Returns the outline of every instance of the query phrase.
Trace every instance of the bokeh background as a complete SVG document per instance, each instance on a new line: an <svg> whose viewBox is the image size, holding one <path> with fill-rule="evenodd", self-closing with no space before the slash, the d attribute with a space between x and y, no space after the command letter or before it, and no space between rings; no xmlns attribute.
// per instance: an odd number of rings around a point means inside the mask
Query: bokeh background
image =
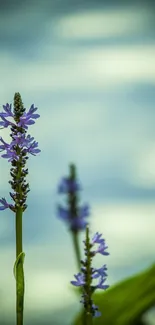
<svg viewBox="0 0 155 325"><path fill-rule="evenodd" d="M77 271L71 238L66 226L56 217L56 204L65 200L57 194L57 184L62 176L68 175L68 165L71 161L77 165L78 177L82 184L81 203L89 203L91 208L91 232L99 231L103 233L109 247L110 256L96 259L96 267L106 263L108 267L108 283L111 285L150 266L155 260L155 243L154 239L155 227L155 7L152 1L140 1L58 0L28 0L24 1L0 0L0 105L13 102L14 92L20 92L26 109L33 103L37 106L40 117L34 126L30 126L29 131L39 143L41 154L37 157L31 156L28 163L29 169L29 179L31 191L28 196L28 208L24 214L23 223L23 239L26 256L24 265L26 286L25 299L25 325L50 325L69 325L74 316L80 309L80 304L71 288L70 282ZM15 217L10 210L0 212L0 323L4 325L15 324L15 280L13 276L13 266L15 259ZM0 196L10 200L9 172L10 164L4 159L0 159ZM154 310L146 314L149 324L155 324L153 320ZM9 142L9 134L7 130L1 130L1 136ZM82 242L84 234L80 234Z"/></svg>

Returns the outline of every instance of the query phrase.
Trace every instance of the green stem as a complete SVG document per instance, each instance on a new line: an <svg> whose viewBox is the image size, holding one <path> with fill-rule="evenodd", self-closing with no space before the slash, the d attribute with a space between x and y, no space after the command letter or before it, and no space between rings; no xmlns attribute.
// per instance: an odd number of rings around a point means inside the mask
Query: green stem
<svg viewBox="0 0 155 325"><path fill-rule="evenodd" d="M24 301L24 272L23 267L24 257L25 255L22 251L22 208L19 207L17 210L16 215L16 260L15 264L14 269L16 272L16 317L16 324L19 325L23 325L23 321Z"/></svg>
<svg viewBox="0 0 155 325"><path fill-rule="evenodd" d="M78 269L79 273L81 270L81 256L79 242L78 232L74 233L76 232L72 232L73 238L73 244L75 252L76 258ZM84 308L83 307L82 321L83 325L86 325L86 316ZM83 292L84 291L80 288L81 289L79 293L80 293L80 296Z"/></svg>
<svg viewBox="0 0 155 325"><path fill-rule="evenodd" d="M80 248L78 238L78 233L72 232L73 242L75 252L77 264L79 272L80 272L81 268L81 259Z"/></svg>
<svg viewBox="0 0 155 325"><path fill-rule="evenodd" d="M93 321L92 316L91 314L86 312L85 314L85 318L86 322L85 320L85 325L93 325Z"/></svg>

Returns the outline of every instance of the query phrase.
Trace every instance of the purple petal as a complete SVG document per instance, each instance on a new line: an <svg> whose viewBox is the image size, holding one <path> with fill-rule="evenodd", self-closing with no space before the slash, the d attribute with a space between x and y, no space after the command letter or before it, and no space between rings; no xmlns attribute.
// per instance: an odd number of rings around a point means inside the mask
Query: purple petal
<svg viewBox="0 0 155 325"><path fill-rule="evenodd" d="M1 198L3 199L0 199L0 204L1 202L2 206L0 206L0 210L4 210L8 208L9 208L9 204L7 202L5 198Z"/></svg>
<svg viewBox="0 0 155 325"><path fill-rule="evenodd" d="M81 189L81 188L78 183L74 180L69 179L64 177L61 181L58 187L58 192L61 193L65 194L72 191L72 192L76 192Z"/></svg>
<svg viewBox="0 0 155 325"><path fill-rule="evenodd" d="M72 284L76 286L83 286L85 283L84 274L79 273L76 275L73 276L75 277L77 281L71 281L71 285Z"/></svg>
<svg viewBox="0 0 155 325"><path fill-rule="evenodd" d="M83 230L85 229L87 224L88 224L83 218L75 217L71 219L70 222L70 228L72 231L76 231Z"/></svg>
<svg viewBox="0 0 155 325"><path fill-rule="evenodd" d="M92 239L92 244L99 243L103 243L104 241L105 240L101 238L102 234L100 234L97 232L96 232Z"/></svg>
<svg viewBox="0 0 155 325"><path fill-rule="evenodd" d="M58 217L59 217L65 221L67 221L68 222L70 218L69 213L70 212L66 209L65 209L59 205L58 208Z"/></svg>
<svg viewBox="0 0 155 325"><path fill-rule="evenodd" d="M99 278L97 277L102 276L102 277L105 276L103 277L107 276L107 273L104 271L107 271L107 266L106 265L102 265L104 266L98 269L94 268L93 267L92 274L92 278Z"/></svg>
<svg viewBox="0 0 155 325"><path fill-rule="evenodd" d="M89 207L87 204L85 205L84 206L79 208L78 212L78 216L81 218L83 218L89 216L90 212L89 211Z"/></svg>
<svg viewBox="0 0 155 325"><path fill-rule="evenodd" d="M13 117L13 113L11 111L11 105L12 107L11 103L10 106L7 102L6 107L4 104L3 107L6 113L4 113L6 117L11 117L9 116Z"/></svg>

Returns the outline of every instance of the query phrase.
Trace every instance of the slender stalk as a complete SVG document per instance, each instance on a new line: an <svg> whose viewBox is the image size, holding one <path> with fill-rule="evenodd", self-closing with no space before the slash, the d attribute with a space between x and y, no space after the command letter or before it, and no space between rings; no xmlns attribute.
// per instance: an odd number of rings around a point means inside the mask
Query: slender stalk
<svg viewBox="0 0 155 325"><path fill-rule="evenodd" d="M22 251L22 209L20 208L18 208L16 214L16 324L19 325L23 325L23 321L24 303L24 275L23 262L23 258L20 258Z"/></svg>
<svg viewBox="0 0 155 325"><path fill-rule="evenodd" d="M80 273L81 265L81 256L79 242L78 238L79 240L78 232L72 232L73 244L75 252L77 265L77 266Z"/></svg>
<svg viewBox="0 0 155 325"><path fill-rule="evenodd" d="M22 208L18 208L17 212L16 213L16 259L18 256L22 251Z"/></svg>
<svg viewBox="0 0 155 325"><path fill-rule="evenodd" d="M77 232L72 232L73 244L75 252L77 265L79 273L81 270L81 255L79 241L79 233ZM88 324L86 323L87 321L87 316L85 312L85 311L84 307L83 310L82 321L83 325L90 325L93 324L89 322ZM80 288L79 292L80 296L83 292L82 288Z"/></svg>
<svg viewBox="0 0 155 325"><path fill-rule="evenodd" d="M92 314L87 312L85 312L85 325L93 325L93 323Z"/></svg>

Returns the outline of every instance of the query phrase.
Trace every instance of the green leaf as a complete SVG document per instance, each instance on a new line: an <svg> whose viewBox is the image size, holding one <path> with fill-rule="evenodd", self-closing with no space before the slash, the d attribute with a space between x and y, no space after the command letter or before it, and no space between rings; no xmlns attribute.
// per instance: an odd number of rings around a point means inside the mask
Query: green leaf
<svg viewBox="0 0 155 325"><path fill-rule="evenodd" d="M155 263L153 266L145 271L126 279L111 287L105 291L100 293L95 293L93 296L93 300L95 304L99 307L99 311L103 314L99 317L94 319L93 325L137 325L144 324L141 320L146 311L148 311L151 307L155 306ZM73 323L75 325L82 325L81 318L82 320L82 314L80 314Z"/></svg>

